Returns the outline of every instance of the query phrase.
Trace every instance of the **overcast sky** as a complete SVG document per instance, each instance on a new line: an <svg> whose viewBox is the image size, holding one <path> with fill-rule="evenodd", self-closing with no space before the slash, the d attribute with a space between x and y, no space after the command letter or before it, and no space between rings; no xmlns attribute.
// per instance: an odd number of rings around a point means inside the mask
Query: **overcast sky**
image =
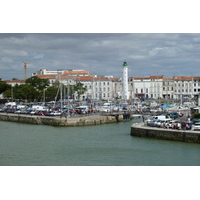
<svg viewBox="0 0 200 200"><path fill-rule="evenodd" d="M122 65L124 60L127 61L129 69L129 77L136 76L136 77L154 75L163 75L167 77L186 75L196 75L200 76L200 34L152 34L148 33L144 34L135 33L131 34L121 33L122 34L112 33L80 33L76 34L68 33L55 34L51 33L45 34L19 34L6 34L0 34L0 78L5 79L9 79L16 78L23 79L24 75L23 62L29 62L27 69L27 77L30 77L32 73L37 71L43 67L49 70L66 69L80 69L89 70L91 74L108 75L112 75L115 77L122 77Z"/></svg>

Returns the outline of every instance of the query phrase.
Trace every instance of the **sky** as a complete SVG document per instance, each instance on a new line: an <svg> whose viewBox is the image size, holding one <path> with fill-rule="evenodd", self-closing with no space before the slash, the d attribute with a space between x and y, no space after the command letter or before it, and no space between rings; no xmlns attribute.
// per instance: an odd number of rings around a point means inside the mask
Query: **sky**
<svg viewBox="0 0 200 200"><path fill-rule="evenodd" d="M200 34L196 33L0 33L0 78L5 80L14 78L23 79L24 73L23 62L27 62L32 64L27 65L27 77L31 77L31 74L43 68L50 70L65 69L82 69L90 71L91 74L106 75L112 75L115 77L122 77L122 65L125 59L128 63L129 77L141 77L153 75L163 75L167 77L187 75L200 75L199 69L200 65Z"/></svg>

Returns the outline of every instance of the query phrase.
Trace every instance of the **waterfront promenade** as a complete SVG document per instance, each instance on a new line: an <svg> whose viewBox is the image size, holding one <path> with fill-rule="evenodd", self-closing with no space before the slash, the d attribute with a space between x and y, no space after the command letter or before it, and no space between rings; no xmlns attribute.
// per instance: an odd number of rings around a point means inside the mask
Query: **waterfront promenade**
<svg viewBox="0 0 200 200"><path fill-rule="evenodd" d="M152 127L147 126L143 123L136 123L131 126L131 136L143 137L150 138L167 140L178 141L193 143L200 143L200 131L184 130L166 129L162 128Z"/></svg>

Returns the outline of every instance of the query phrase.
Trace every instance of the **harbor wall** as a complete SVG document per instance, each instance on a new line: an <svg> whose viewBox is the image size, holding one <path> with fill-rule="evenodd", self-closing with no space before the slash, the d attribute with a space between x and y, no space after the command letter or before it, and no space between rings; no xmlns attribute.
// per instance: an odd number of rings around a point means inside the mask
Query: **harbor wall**
<svg viewBox="0 0 200 200"><path fill-rule="evenodd" d="M105 115L107 116L99 115L85 116L73 118L65 118L55 117L37 116L33 116L14 114L0 113L0 120L3 121L7 121L23 123L46 125L59 126L80 126L97 125L109 123L113 123L120 122L124 121L124 117L123 115L119 115L115 116L114 114L113 116Z"/></svg>
<svg viewBox="0 0 200 200"><path fill-rule="evenodd" d="M193 143L200 143L200 132L198 131L189 131L169 129L158 128L148 127L144 126L144 123L139 123L137 124L133 124L131 127L131 136L143 137L150 138L161 139L166 140L179 141Z"/></svg>

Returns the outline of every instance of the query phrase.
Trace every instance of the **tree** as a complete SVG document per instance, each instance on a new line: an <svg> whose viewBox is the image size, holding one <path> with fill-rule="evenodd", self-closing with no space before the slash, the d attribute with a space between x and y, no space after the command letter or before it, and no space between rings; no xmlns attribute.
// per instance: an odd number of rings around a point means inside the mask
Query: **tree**
<svg viewBox="0 0 200 200"><path fill-rule="evenodd" d="M16 99L20 99L33 101L38 98L39 92L31 85L25 84L21 84L23 85L15 85L13 88L13 98ZM6 97L11 97L11 92L9 88L8 90L7 90L2 94Z"/></svg>
<svg viewBox="0 0 200 200"><path fill-rule="evenodd" d="M74 92L77 92L78 96L78 99L80 99L80 96L86 92L87 90L88 89L82 86L85 85L79 82L75 85L74 86Z"/></svg>
<svg viewBox="0 0 200 200"><path fill-rule="evenodd" d="M26 84L28 84L32 86L38 91L37 96L38 97L34 98L40 101L43 97L44 99L44 90L48 87L50 83L49 84L49 79L41 79L36 76L33 76L31 77L26 80Z"/></svg>
<svg viewBox="0 0 200 200"><path fill-rule="evenodd" d="M45 92L45 98L46 96L45 100L50 101L54 101L56 96L58 92L58 87L52 86L51 86L47 88Z"/></svg>
<svg viewBox="0 0 200 200"><path fill-rule="evenodd" d="M1 94L7 90L11 87L10 85L5 82L7 81L2 81L0 78L0 94Z"/></svg>
<svg viewBox="0 0 200 200"><path fill-rule="evenodd" d="M36 76L33 76L29 78L26 80L26 83L31 85L33 86L38 90L42 91L49 86L50 82L49 84L49 79L41 79Z"/></svg>

